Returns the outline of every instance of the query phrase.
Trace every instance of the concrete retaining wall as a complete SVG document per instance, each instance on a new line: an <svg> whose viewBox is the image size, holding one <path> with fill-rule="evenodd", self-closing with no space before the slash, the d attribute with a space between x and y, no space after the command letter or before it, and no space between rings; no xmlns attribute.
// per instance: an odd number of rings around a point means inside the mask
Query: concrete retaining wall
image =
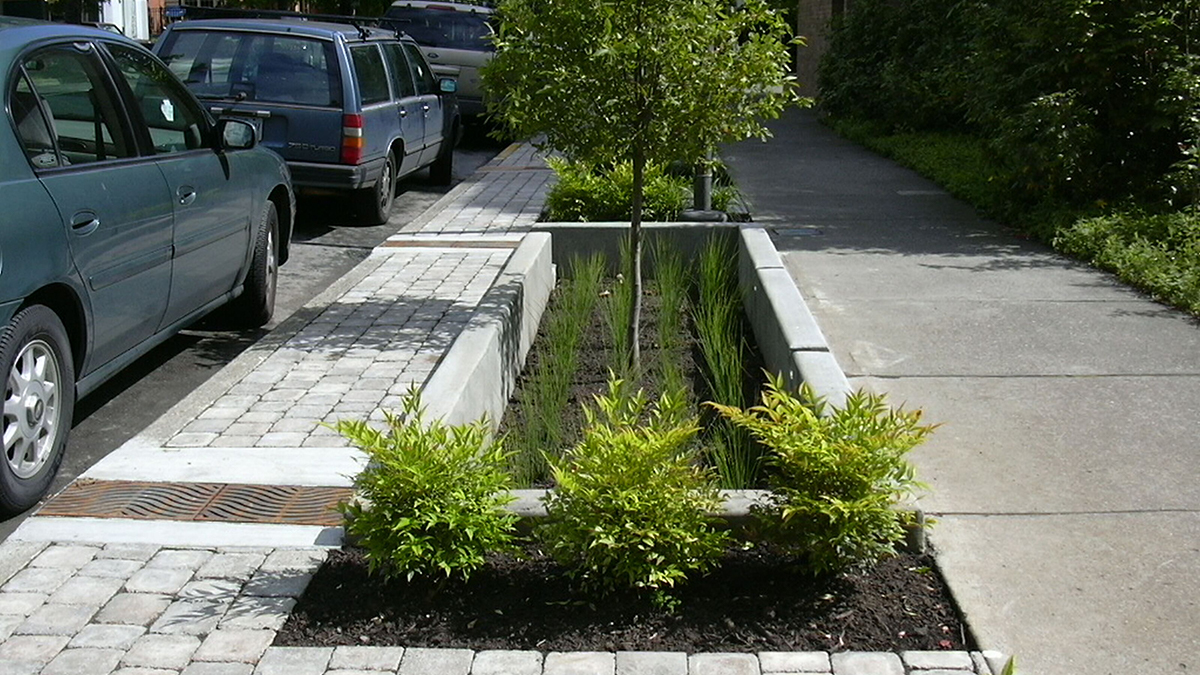
<svg viewBox="0 0 1200 675"><path fill-rule="evenodd" d="M550 234L532 232L524 238L484 297L476 313L455 341L423 389L422 399L431 419L441 419L450 424L470 422L486 415L494 430L498 425L525 361L555 282L555 269L552 263Z"/></svg>

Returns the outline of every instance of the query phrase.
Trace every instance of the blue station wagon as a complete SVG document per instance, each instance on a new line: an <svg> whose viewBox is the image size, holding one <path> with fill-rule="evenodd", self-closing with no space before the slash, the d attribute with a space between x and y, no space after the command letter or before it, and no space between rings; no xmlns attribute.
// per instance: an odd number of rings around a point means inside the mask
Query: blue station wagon
<svg viewBox="0 0 1200 675"><path fill-rule="evenodd" d="M0 463L0 515L15 514L35 504L48 488L63 459L75 401L182 328L221 306L234 321L249 326L265 325L273 312L278 267L288 256L295 201L286 165L277 155L258 146L254 126L243 120L214 120L166 66L136 42L101 29L0 17L0 308L0 372L5 379L0 438L4 455Z"/></svg>
<svg viewBox="0 0 1200 675"><path fill-rule="evenodd" d="M214 114L243 116L260 126L262 143L287 160L297 189L309 191L353 191L364 219L375 224L388 221L398 179L427 166L435 183L448 184L452 178L453 146L459 135L460 124L453 79L438 80L414 41L388 30L304 19L227 18L182 21L171 25L156 42L155 51Z"/></svg>

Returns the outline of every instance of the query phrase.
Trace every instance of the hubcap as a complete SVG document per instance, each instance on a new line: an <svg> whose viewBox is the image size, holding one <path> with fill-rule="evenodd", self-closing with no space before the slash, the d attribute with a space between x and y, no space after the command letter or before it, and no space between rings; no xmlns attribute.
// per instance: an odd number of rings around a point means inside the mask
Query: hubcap
<svg viewBox="0 0 1200 675"><path fill-rule="evenodd" d="M37 475L49 459L60 433L60 413L61 369L56 355L50 345L41 340L35 340L23 346L8 373L3 410L3 444L9 468L17 478L27 479Z"/></svg>
<svg viewBox="0 0 1200 675"><path fill-rule="evenodd" d="M275 247L273 228L268 228L267 234L266 287L267 297L269 301L273 303L275 298L278 267L277 257Z"/></svg>

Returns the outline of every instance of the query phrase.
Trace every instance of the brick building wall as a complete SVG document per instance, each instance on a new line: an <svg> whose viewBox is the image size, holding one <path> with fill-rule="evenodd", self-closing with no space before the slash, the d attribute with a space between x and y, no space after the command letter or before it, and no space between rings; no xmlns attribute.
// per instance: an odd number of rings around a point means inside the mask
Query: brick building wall
<svg viewBox="0 0 1200 675"><path fill-rule="evenodd" d="M797 34L804 37L808 46L798 48L796 60L796 73L800 86L801 94L807 96L816 96L818 92L819 76L819 62L828 45L828 31L832 20L849 9L853 0L798 0L797 15Z"/></svg>

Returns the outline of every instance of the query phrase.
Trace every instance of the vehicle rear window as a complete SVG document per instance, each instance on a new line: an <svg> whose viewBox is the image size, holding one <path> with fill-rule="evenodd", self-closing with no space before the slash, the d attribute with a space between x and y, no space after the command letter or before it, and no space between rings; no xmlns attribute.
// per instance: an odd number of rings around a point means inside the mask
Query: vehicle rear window
<svg viewBox="0 0 1200 675"><path fill-rule="evenodd" d="M494 46L489 38L493 31L489 25L487 15L449 10L394 6L389 8L385 14L385 18L389 19L389 27L403 31L420 44L434 47L475 51L494 51Z"/></svg>
<svg viewBox="0 0 1200 675"><path fill-rule="evenodd" d="M198 97L224 99L243 97L244 100L341 107L341 82L333 42L300 37L225 31L180 30L171 34L158 54Z"/></svg>

